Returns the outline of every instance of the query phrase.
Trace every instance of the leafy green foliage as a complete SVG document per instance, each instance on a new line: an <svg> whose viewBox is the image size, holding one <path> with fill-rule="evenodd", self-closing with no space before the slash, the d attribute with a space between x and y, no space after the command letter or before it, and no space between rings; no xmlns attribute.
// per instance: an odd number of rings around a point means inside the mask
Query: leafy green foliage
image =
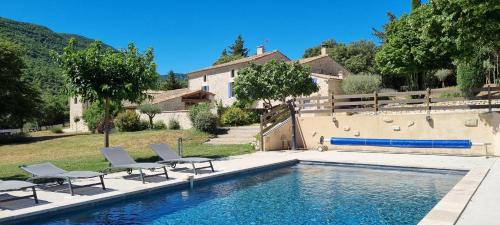
<svg viewBox="0 0 500 225"><path fill-rule="evenodd" d="M78 35L56 33L45 27L37 25L15 21L3 18L0 18L0 38L4 38L21 46L22 57L26 65L23 71L23 77L34 89L38 89L43 93L41 107L40 117L34 118L42 125L49 125L61 123L68 120L68 97L65 92L64 85L63 70L59 68L55 62L51 59L50 54L51 51L62 53L63 49L71 38L78 40L76 48L81 49L89 46L92 40ZM106 45L106 48L112 48Z"/></svg>
<svg viewBox="0 0 500 225"><path fill-rule="evenodd" d="M331 58L342 65L346 68L353 73L357 73L366 72L372 73L376 72L375 65L375 60L374 60L377 49L376 45L371 41L367 41L363 40L354 42L348 44L344 44L338 43L334 40L326 40L321 45L312 48L306 49L303 56L304 58L316 56L320 55L321 46L324 46L328 48L328 53Z"/></svg>
<svg viewBox="0 0 500 225"><path fill-rule="evenodd" d="M168 122L168 129L173 130L179 130L181 128L180 125L179 121L175 119L170 119Z"/></svg>
<svg viewBox="0 0 500 225"><path fill-rule="evenodd" d="M457 83L459 87L466 95L470 96L474 94L474 93L470 91L471 88L475 88L482 87L485 82L484 72L481 67L481 61L479 57L469 60L457 61Z"/></svg>
<svg viewBox="0 0 500 225"><path fill-rule="evenodd" d="M217 117L209 111L202 111L198 113L194 119L193 124L193 128L194 126L197 130L209 133L215 133L217 129Z"/></svg>
<svg viewBox="0 0 500 225"><path fill-rule="evenodd" d="M211 107L210 104L203 102L204 103L199 103L193 106L189 109L189 117L191 121L194 121L197 116L200 112L206 111L210 112Z"/></svg>
<svg viewBox="0 0 500 225"><path fill-rule="evenodd" d="M156 115L157 114L161 113L161 109L160 106L152 104L144 104L139 107L140 112L147 115L149 117L150 129L153 129L153 119Z"/></svg>
<svg viewBox="0 0 500 225"><path fill-rule="evenodd" d="M83 114L82 118L85 122L86 123L88 128L92 133L96 132L99 124L104 121L105 111L104 113L103 104L98 101L93 103L87 108ZM112 103L110 106L110 112L113 118L119 112L121 111L121 104Z"/></svg>
<svg viewBox="0 0 500 225"><path fill-rule="evenodd" d="M225 49L224 48L219 59L214 62L213 65L216 65L225 63L239 59L243 58L248 56L248 49L244 47L244 41L241 35L238 35L235 41L232 45L229 46L230 51L229 52Z"/></svg>
<svg viewBox="0 0 500 225"><path fill-rule="evenodd" d="M189 113L190 120L191 120L194 128L201 131L211 133L215 133L217 128L217 116L216 116L211 112L211 108L209 104L207 103L200 103L191 107Z"/></svg>
<svg viewBox="0 0 500 225"><path fill-rule="evenodd" d="M64 75L70 95L74 96L78 95L85 101L94 102L100 100L104 101L105 117L105 146L109 147L109 127L106 127L106 123L110 121L109 114L110 102L121 102L125 100L136 103L144 100L147 96L145 90L152 88L156 84L158 77L152 49L147 49L144 54L139 53L136 47L131 42L126 50L113 51L104 47L102 43L98 41L93 42L88 48L82 50L78 50L75 45L76 39L71 39L68 46L64 48L63 54L54 57L64 70Z"/></svg>
<svg viewBox="0 0 500 225"><path fill-rule="evenodd" d="M162 88L162 90L170 90L179 89L183 87L179 80L176 78L175 74L171 69L168 74L164 84Z"/></svg>
<svg viewBox="0 0 500 225"><path fill-rule="evenodd" d="M237 126L246 125L250 123L250 118L249 114L245 111L239 108L235 107L231 107L226 110L225 110L220 119L222 125L225 126Z"/></svg>
<svg viewBox="0 0 500 225"><path fill-rule="evenodd" d="M63 131L61 127L56 126L56 127L49 128L51 129L49 130L53 133L58 134L63 133Z"/></svg>
<svg viewBox="0 0 500 225"><path fill-rule="evenodd" d="M0 127L11 128L15 128L22 127L23 123L27 121L32 120L40 116L42 108L41 104L42 102L39 90L33 87L31 83L22 77L23 71L25 67L23 60L20 46L14 44L4 39L0 39L0 123Z"/></svg>
<svg viewBox="0 0 500 225"><path fill-rule="evenodd" d="M138 114L134 111L128 110L127 111L119 113L116 117L114 121L115 125L118 129L118 130L122 132L137 131L141 130L141 121Z"/></svg>
<svg viewBox="0 0 500 225"><path fill-rule="evenodd" d="M159 120L155 122L154 123L154 130L160 130L167 129L167 126L163 121Z"/></svg>
<svg viewBox="0 0 500 225"><path fill-rule="evenodd" d="M272 100L280 101L284 102L287 97L296 97L304 95L309 95L314 92L318 91L318 86L315 84L310 76L310 72L309 67L301 65L297 62L287 63L283 61L271 60L263 65L251 64L247 67L239 71L238 76L235 80L234 89L237 99L246 102L251 102L259 100L263 100L266 105L270 106Z"/></svg>
<svg viewBox="0 0 500 225"><path fill-rule="evenodd" d="M357 75L351 75L345 78L342 83L342 88L345 94L367 94L372 93L380 89L381 83L381 76L379 75L363 74L359 74Z"/></svg>

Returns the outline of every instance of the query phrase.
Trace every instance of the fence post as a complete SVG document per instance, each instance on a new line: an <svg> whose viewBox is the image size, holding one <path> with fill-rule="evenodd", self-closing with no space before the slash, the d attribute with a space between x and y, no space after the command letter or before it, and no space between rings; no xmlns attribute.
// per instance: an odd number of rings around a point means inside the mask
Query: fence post
<svg viewBox="0 0 500 225"><path fill-rule="evenodd" d="M489 83L487 86L488 96L487 94L488 100L488 112L492 112L491 97L491 87Z"/></svg>
<svg viewBox="0 0 500 225"><path fill-rule="evenodd" d="M182 157L183 156L182 151L182 137L181 137L177 139L177 145L179 157L180 156Z"/></svg>
<svg viewBox="0 0 500 225"><path fill-rule="evenodd" d="M378 94L376 90L374 93L374 107L375 113L377 113L379 109L378 108Z"/></svg>
<svg viewBox="0 0 500 225"><path fill-rule="evenodd" d="M260 151L264 151L264 146L263 142L264 144L263 135L263 128L264 116L265 112L264 114L260 115L260 135L259 133L260 137Z"/></svg>
<svg viewBox="0 0 500 225"><path fill-rule="evenodd" d="M430 112L431 108L430 105L431 99L430 101L431 90L432 89L428 88L426 90L426 97L425 95L426 99L427 115L430 116Z"/></svg>

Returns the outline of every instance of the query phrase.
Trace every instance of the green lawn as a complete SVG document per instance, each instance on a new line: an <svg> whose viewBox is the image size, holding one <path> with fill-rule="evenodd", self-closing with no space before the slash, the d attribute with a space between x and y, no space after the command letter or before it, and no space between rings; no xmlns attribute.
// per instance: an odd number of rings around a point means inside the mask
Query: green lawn
<svg viewBox="0 0 500 225"><path fill-rule="evenodd" d="M5 144L0 146L0 179L24 179L28 177L22 170L18 168L19 165L43 162L51 162L67 170L90 170L97 171L105 169L108 164L100 154L100 150L103 146L104 137L100 134L59 135L46 132L37 132L27 139L28 142L13 144ZM154 161L158 160L152 151L147 146L152 143L168 143L172 148L176 148L177 144L177 138L182 137L186 139L183 145L183 156L195 156L215 158L250 153L254 151L252 146L248 144L234 145L204 145L203 142L208 139L208 135L203 133L190 130L163 130L159 131L145 131L137 132L115 133L110 135L110 146L117 146L124 147L137 161Z"/></svg>

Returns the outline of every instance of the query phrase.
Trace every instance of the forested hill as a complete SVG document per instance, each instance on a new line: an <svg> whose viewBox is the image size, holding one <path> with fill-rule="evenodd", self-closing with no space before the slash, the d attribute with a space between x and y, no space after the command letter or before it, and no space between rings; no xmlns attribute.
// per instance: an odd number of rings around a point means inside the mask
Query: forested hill
<svg viewBox="0 0 500 225"><path fill-rule="evenodd" d="M57 33L43 26L28 23L20 22L0 17L0 38L6 39L19 45L23 48L25 55L25 62L28 67L25 74L27 78L33 81L40 86L42 92L59 93L62 86L61 71L50 58L50 50L61 52L71 38L77 39L77 47L83 48L89 45L93 40L85 37L73 34L67 34Z"/></svg>
<svg viewBox="0 0 500 225"><path fill-rule="evenodd" d="M68 119L68 99L63 90L64 84L64 80L62 76L62 71L51 58L50 50L61 53L71 38L75 38L77 42L77 48L83 48L88 46L93 40L85 37L73 34L69 34L57 33L44 26L21 22L16 21L0 17L0 38L17 44L22 47L26 66L23 76L32 82L32 85L39 88L42 95L43 103L43 117L38 124L53 124L60 123Z"/></svg>

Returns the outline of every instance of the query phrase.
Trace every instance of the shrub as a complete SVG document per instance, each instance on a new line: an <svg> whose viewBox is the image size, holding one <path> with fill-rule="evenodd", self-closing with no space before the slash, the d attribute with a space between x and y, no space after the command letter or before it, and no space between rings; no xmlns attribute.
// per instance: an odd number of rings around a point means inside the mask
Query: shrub
<svg viewBox="0 0 500 225"><path fill-rule="evenodd" d="M53 133L59 134L64 132L63 131L61 127L53 127L49 129L51 130L50 131Z"/></svg>
<svg viewBox="0 0 500 225"><path fill-rule="evenodd" d="M210 112L210 105L207 103L200 103L191 107L189 111L189 116L191 121L194 122L195 119L200 112Z"/></svg>
<svg viewBox="0 0 500 225"><path fill-rule="evenodd" d="M357 75L351 75L346 77L342 82L342 90L343 90L345 94L367 94L372 93L380 89L381 83L381 76L379 75L363 74L359 74Z"/></svg>
<svg viewBox="0 0 500 225"><path fill-rule="evenodd" d="M139 130L146 130L150 128L150 124L149 122L145 120L141 120L140 123Z"/></svg>
<svg viewBox="0 0 500 225"><path fill-rule="evenodd" d="M159 120L155 122L154 121L153 129L158 130L166 129L167 127L165 123L163 121Z"/></svg>
<svg viewBox="0 0 500 225"><path fill-rule="evenodd" d="M170 119L168 122L168 128L172 130L179 130L181 128L180 125L179 121L175 119Z"/></svg>
<svg viewBox="0 0 500 225"><path fill-rule="evenodd" d="M193 126L198 130L205 132L211 133L215 133L217 128L217 117L214 115L209 111L200 111L200 112L196 114L196 116L192 122L193 122Z"/></svg>
<svg viewBox="0 0 500 225"><path fill-rule="evenodd" d="M119 131L123 132L132 131L136 131L141 130L141 122L139 116L136 112L127 110L129 111L126 111L118 114L115 119L114 122Z"/></svg>
<svg viewBox="0 0 500 225"><path fill-rule="evenodd" d="M100 130L102 131L104 123L101 122L104 120L104 108L102 104L98 102L94 102L87 108L83 114L83 119L87 125L90 131L93 133ZM111 105L110 112L112 116L112 117L118 113L121 109L121 105L112 103ZM111 127L113 127L112 122L111 120L110 123ZM100 128L97 127L99 126Z"/></svg>
<svg viewBox="0 0 500 225"><path fill-rule="evenodd" d="M230 107L222 114L221 119L221 124L225 126L234 126L245 125L249 123L249 117L248 113L239 108L234 107Z"/></svg>
<svg viewBox="0 0 500 225"><path fill-rule="evenodd" d="M481 63L479 59L470 59L470 61L461 60L457 64L457 83L459 87L464 93L465 95L470 96L475 95L469 89L475 88L482 87L485 82L484 72L481 67Z"/></svg>

